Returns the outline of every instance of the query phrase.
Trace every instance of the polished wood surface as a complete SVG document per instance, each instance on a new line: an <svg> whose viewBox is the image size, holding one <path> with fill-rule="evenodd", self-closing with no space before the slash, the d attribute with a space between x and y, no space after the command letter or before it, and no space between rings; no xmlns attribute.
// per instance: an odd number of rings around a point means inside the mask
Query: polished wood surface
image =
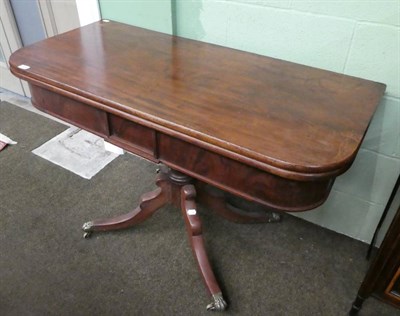
<svg viewBox="0 0 400 316"><path fill-rule="evenodd" d="M278 210L297 212L315 208L326 200L336 177L350 167L384 89L384 85L360 79L257 55L171 36L114 22L98 22L27 47L14 53L10 60L11 70L15 75L29 81L33 104L39 109L99 135L108 141L150 160L162 163L221 189ZM20 65L30 66L21 70Z"/></svg>
<svg viewBox="0 0 400 316"><path fill-rule="evenodd" d="M178 139L179 135L171 136L165 129L161 132L154 127L148 127L134 117L126 117L120 113L115 114L111 108L109 113L103 110L43 88L37 85L30 84L33 105L39 109L92 132L102 137L106 140L143 157L155 162L161 162L176 170L183 172L197 179L239 196L277 210L289 211L294 212L307 210L317 207L326 200L334 182L335 176L316 178L313 174L309 175L309 181L289 179L275 175L252 166L248 163L223 156L215 151L204 149L197 139Z"/></svg>
<svg viewBox="0 0 400 316"><path fill-rule="evenodd" d="M189 137L197 140L203 147L277 175L302 180L311 177L330 177L344 172L354 159L368 125L385 87L381 84L327 71L226 48L171 36L114 22L98 22L27 47L13 54L10 60L11 70L16 75L38 85L101 109L119 111L126 116L144 120L142 125L150 125L158 130L163 129L181 138ZM26 70L18 69L20 64L27 64L30 68Z"/></svg>

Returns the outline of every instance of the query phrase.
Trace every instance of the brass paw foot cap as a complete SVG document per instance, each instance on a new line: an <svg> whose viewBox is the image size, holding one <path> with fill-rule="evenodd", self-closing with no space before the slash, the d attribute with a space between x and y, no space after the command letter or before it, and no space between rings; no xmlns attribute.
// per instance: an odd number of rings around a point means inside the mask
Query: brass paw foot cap
<svg viewBox="0 0 400 316"><path fill-rule="evenodd" d="M92 227L94 226L92 225L94 225L92 221L90 221L85 223L84 223L82 227L82 230L85 232L90 232Z"/></svg>
<svg viewBox="0 0 400 316"><path fill-rule="evenodd" d="M210 311L222 311L226 310L227 306L227 304L222 295L222 293L218 293L212 295L213 302L207 305L207 310Z"/></svg>

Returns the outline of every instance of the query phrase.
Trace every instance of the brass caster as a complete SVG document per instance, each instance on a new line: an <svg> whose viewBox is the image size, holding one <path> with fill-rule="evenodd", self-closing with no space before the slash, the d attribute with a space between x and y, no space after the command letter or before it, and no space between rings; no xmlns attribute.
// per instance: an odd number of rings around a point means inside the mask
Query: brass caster
<svg viewBox="0 0 400 316"><path fill-rule="evenodd" d="M268 220L269 223L276 223L281 221L282 220L282 216L281 215L277 213L271 212L270 214L270 218Z"/></svg>
<svg viewBox="0 0 400 316"><path fill-rule="evenodd" d="M222 295L222 293L218 293L212 295L213 302L207 305L207 311L222 311L226 310L227 306L227 304Z"/></svg>
<svg viewBox="0 0 400 316"><path fill-rule="evenodd" d="M92 233L93 222L89 221L89 222L84 223L82 227L82 229L84 232L83 238L84 237L86 239L90 237Z"/></svg>

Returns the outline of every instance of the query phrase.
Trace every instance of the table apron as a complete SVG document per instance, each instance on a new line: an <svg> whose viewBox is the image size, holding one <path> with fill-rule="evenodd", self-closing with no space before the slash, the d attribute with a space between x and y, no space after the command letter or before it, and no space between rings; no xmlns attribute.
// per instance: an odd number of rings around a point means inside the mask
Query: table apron
<svg viewBox="0 0 400 316"><path fill-rule="evenodd" d="M330 191L334 181L334 177L307 181L302 181L284 178L203 148L152 128L131 121L127 119L40 87L31 84L32 103L36 108L100 136L106 140L131 152L156 163L161 162L170 167L185 173L197 179L239 196L262 204L277 210L296 212L308 210L317 207L325 201Z"/></svg>

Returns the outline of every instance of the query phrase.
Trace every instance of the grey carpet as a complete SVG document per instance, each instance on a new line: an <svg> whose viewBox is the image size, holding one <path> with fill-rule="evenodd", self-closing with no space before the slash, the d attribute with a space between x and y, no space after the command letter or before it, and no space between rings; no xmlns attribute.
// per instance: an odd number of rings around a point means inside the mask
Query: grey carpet
<svg viewBox="0 0 400 316"><path fill-rule="evenodd" d="M90 181L81 178L32 154L32 150L65 129L63 125L4 102L0 103L0 132L18 141L18 145L9 147L0 154L0 315L36 315L211 315L205 309L208 299L189 246L180 212L172 207L163 208L149 220L136 228L112 233L95 234L88 240L82 239L81 224L87 220L120 214L134 207L141 193L154 189L155 165L131 155L127 154L116 159ZM287 215L282 223L271 225L238 225L222 220L210 212L200 208L209 256L231 307L224 315L346 315L355 296L368 264L364 258L367 245ZM360 315L400 315L399 311L370 297L366 302Z"/></svg>

